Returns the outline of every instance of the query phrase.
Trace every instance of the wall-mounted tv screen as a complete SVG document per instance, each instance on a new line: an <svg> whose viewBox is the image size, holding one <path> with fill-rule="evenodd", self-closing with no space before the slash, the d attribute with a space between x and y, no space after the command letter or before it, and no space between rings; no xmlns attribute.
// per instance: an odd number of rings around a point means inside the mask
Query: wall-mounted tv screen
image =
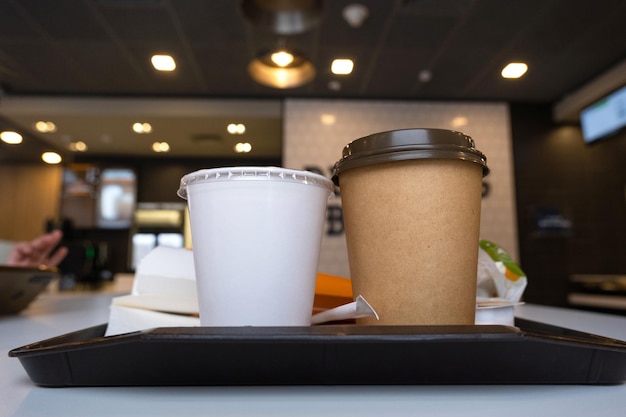
<svg viewBox="0 0 626 417"><path fill-rule="evenodd" d="M583 138L588 143L607 138L626 128L626 85L582 110L580 116Z"/></svg>

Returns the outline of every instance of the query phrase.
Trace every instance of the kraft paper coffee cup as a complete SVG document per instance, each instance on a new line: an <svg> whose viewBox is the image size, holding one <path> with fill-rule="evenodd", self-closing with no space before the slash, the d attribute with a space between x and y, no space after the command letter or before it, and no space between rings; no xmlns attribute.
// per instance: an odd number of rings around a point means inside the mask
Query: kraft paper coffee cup
<svg viewBox="0 0 626 417"><path fill-rule="evenodd" d="M488 173L486 158L475 146L472 138L459 132L437 129L408 129L379 133L355 140L344 148L342 158L335 164L333 178L341 193L351 279L354 295L362 295L379 314L379 322L372 319L359 319L358 324L413 325L463 325L475 323L477 267L482 187L482 177Z"/></svg>
<svg viewBox="0 0 626 417"><path fill-rule="evenodd" d="M327 201L334 188L332 181L320 175L309 172L273 167L230 167L201 170L185 175L181 180L178 195L188 201L201 326L307 326L311 324L311 318L322 234L324 226Z"/></svg>

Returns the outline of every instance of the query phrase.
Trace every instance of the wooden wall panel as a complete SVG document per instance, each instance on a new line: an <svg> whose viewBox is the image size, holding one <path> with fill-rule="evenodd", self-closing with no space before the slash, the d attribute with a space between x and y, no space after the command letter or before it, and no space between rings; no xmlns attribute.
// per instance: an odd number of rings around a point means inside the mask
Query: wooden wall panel
<svg viewBox="0 0 626 417"><path fill-rule="evenodd" d="M1 165L0 170L0 239L11 240L29 240L44 232L46 220L58 218L60 203L60 196L62 184L62 167L56 166L16 165Z"/></svg>

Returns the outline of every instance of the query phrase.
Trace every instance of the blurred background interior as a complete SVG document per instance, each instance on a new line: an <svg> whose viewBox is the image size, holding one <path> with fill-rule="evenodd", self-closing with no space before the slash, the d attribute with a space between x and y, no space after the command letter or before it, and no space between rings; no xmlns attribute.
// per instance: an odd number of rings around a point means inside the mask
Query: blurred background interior
<svg viewBox="0 0 626 417"><path fill-rule="evenodd" d="M413 127L437 127L464 131L474 137L478 148L486 153L493 173L485 179L481 235L503 246L528 274L527 302L609 311L623 315L626 309L626 1L540 0L514 1L480 0L180 0L0 0L0 239L27 240L53 227L63 228L71 252L61 267L64 287L112 281L117 273L132 272L143 255L157 244L191 247L184 202L176 194L181 176L196 169L230 165L272 165L314 170L327 175L347 142L377 131ZM346 276L340 202L331 202L320 271ZM502 73L509 63L522 64L522 75Z"/></svg>

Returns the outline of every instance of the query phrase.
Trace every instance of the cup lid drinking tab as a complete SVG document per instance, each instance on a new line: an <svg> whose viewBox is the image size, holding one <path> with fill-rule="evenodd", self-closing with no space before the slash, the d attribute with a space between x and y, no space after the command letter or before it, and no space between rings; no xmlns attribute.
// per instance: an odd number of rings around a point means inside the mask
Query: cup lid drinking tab
<svg viewBox="0 0 626 417"><path fill-rule="evenodd" d="M369 165L395 161L418 159L456 159L476 163L482 166L483 176L488 175L489 171L485 155L476 148L473 139L469 136L461 132L442 129L408 129L388 131L374 134L355 140L344 147L341 159L334 165L332 180L338 186L340 173L350 169Z"/></svg>

